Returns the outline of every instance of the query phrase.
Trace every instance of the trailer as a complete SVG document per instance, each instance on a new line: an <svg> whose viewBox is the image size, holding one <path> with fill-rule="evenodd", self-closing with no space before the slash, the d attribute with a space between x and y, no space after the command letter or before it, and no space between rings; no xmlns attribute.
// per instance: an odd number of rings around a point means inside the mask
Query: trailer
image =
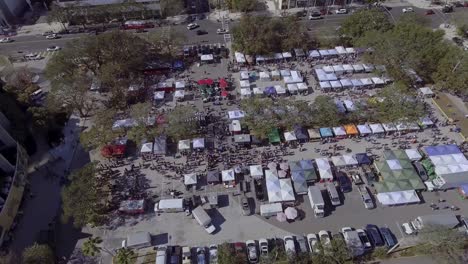
<svg viewBox="0 0 468 264"><path fill-rule="evenodd" d="M308 195L311 206L314 212L315 217L322 217L326 216L324 211L325 205L322 194L321 190L316 186L309 186L308 189Z"/></svg>
<svg viewBox="0 0 468 264"><path fill-rule="evenodd" d="M183 212L184 210L184 204L183 199L163 199L154 204L154 210L156 213L165 212Z"/></svg>
<svg viewBox="0 0 468 264"><path fill-rule="evenodd" d="M459 219L453 214L432 214L434 215L430 215L418 216L415 220L411 221L411 224L415 230L420 230L428 226L441 226L449 228L453 228L457 227L460 223Z"/></svg>

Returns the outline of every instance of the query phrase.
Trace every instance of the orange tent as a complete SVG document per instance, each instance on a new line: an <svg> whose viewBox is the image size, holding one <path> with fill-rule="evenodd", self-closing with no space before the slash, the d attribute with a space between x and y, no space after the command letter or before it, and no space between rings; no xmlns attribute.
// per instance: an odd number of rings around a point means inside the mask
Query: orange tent
<svg viewBox="0 0 468 264"><path fill-rule="evenodd" d="M358 135L358 131L356 126L352 124L347 124L349 125L344 125L345 130L347 135Z"/></svg>

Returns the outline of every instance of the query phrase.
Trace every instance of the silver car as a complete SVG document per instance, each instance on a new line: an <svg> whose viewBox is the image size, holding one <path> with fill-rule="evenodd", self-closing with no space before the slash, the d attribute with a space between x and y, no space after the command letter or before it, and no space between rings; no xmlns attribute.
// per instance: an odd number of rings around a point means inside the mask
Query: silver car
<svg viewBox="0 0 468 264"><path fill-rule="evenodd" d="M366 209L371 209L375 208L375 205L367 188L366 187L362 187L358 189L361 195L362 200Z"/></svg>

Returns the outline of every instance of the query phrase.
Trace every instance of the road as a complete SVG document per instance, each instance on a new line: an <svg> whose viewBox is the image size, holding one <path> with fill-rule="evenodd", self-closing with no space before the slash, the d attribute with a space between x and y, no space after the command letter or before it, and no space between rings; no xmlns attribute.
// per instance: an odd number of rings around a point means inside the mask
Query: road
<svg viewBox="0 0 468 264"><path fill-rule="evenodd" d="M71 42L87 34L84 33L78 34L62 35L60 39L48 40L42 35L26 36L18 36L13 38L15 41L11 43L6 43L0 44L0 53L7 55L13 55L19 52L25 53L45 51L48 46L58 46L62 47ZM197 21L201 28L209 33L198 37L195 30L186 30L186 24L162 27L158 27L151 29L146 33L138 33L141 34L148 34L165 31L169 27L175 31L183 34L187 37L186 44L219 43L223 43L224 39L222 35L216 34L216 30L221 27L221 23L205 19ZM300 23L304 24L310 31L312 35L319 32L325 34L336 29L350 14L346 14L338 15L334 14L325 16L325 18L320 20L313 20L301 19ZM435 14L427 16L431 27L436 28L447 20L450 20L452 14L447 15L440 12L440 10L434 10ZM387 12L390 18L397 21L403 15L402 11L403 7L389 7ZM414 8L416 14L425 15L425 9ZM458 8L454 10L457 13L468 13L468 9ZM230 27L231 28L239 22L232 21Z"/></svg>

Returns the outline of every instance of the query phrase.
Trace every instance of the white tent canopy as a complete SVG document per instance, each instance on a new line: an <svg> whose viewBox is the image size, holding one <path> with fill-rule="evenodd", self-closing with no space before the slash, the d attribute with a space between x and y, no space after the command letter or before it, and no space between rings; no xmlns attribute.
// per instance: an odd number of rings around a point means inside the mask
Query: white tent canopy
<svg viewBox="0 0 468 264"><path fill-rule="evenodd" d="M319 158L315 160L317 165L319 175L322 180L332 180L333 178L333 176L330 164L327 158Z"/></svg>
<svg viewBox="0 0 468 264"><path fill-rule="evenodd" d="M225 182L229 181L233 181L235 180L235 176L234 171L233 169L228 169L230 170L223 170L222 173L222 181Z"/></svg>
<svg viewBox="0 0 468 264"><path fill-rule="evenodd" d="M353 73L354 71L354 67L353 69L352 65L348 64L344 64L343 67L344 71L348 73Z"/></svg>
<svg viewBox="0 0 468 264"><path fill-rule="evenodd" d="M345 130L344 127L338 126L340 127L334 127L332 128L333 130L334 135L337 136L345 136L347 135Z"/></svg>
<svg viewBox="0 0 468 264"><path fill-rule="evenodd" d="M242 88L241 91L241 96L244 97L249 97L251 96L253 92L252 93L252 89L248 88Z"/></svg>
<svg viewBox="0 0 468 264"><path fill-rule="evenodd" d="M420 93L425 96L433 96L434 94L434 92L428 87L423 87L419 89Z"/></svg>
<svg viewBox="0 0 468 264"><path fill-rule="evenodd" d="M365 86L372 86L374 84L372 80L369 78L364 78L360 79L360 80L364 87Z"/></svg>
<svg viewBox="0 0 468 264"><path fill-rule="evenodd" d="M165 91L158 91L154 92L154 100L163 100L165 96Z"/></svg>
<svg viewBox="0 0 468 264"><path fill-rule="evenodd" d="M297 139L296 135L294 131L289 131L291 132L286 132L284 133L284 137L286 141L293 141L297 140Z"/></svg>
<svg viewBox="0 0 468 264"><path fill-rule="evenodd" d="M287 88L290 93L297 93L298 91L298 85L296 84L287 84Z"/></svg>
<svg viewBox="0 0 468 264"><path fill-rule="evenodd" d="M415 161L421 160L422 158L422 156L417 149L406 149L405 152L410 160Z"/></svg>
<svg viewBox="0 0 468 264"><path fill-rule="evenodd" d="M281 191L281 197L283 202L290 201L295 201L295 197L293 188L292 183L290 178L287 178L283 179L279 179L280 183Z"/></svg>
<svg viewBox="0 0 468 264"><path fill-rule="evenodd" d="M385 83L383 79L378 77L372 77L371 79L374 84L379 85L383 85Z"/></svg>
<svg viewBox="0 0 468 264"><path fill-rule="evenodd" d="M269 81L271 80L270 75L268 72L265 71L261 71L259 75L260 81Z"/></svg>
<svg viewBox="0 0 468 264"><path fill-rule="evenodd" d="M201 55L201 61L212 61L214 58L212 54L203 54L205 55Z"/></svg>
<svg viewBox="0 0 468 264"><path fill-rule="evenodd" d="M282 77L291 76L291 71L287 69L282 69L284 70L280 70L280 73Z"/></svg>
<svg viewBox="0 0 468 264"><path fill-rule="evenodd" d="M243 88L250 88L250 81L248 80L240 80L240 87Z"/></svg>
<svg viewBox="0 0 468 264"><path fill-rule="evenodd" d="M310 50L309 53L309 57L314 58L320 57L321 56L319 52L320 51L314 50Z"/></svg>
<svg viewBox="0 0 468 264"><path fill-rule="evenodd" d="M346 166L345 160L344 160L343 156L332 156L331 159L332 159L332 163L333 163L335 167L341 167Z"/></svg>
<svg viewBox="0 0 468 264"><path fill-rule="evenodd" d="M240 119L244 117L245 116L245 112L240 110L234 110L232 111L228 111L228 115L229 119L233 120L236 119Z"/></svg>
<svg viewBox="0 0 468 264"><path fill-rule="evenodd" d="M153 143L151 142L147 142L149 143L144 143L141 148L140 151L140 153L152 153L153 149Z"/></svg>
<svg viewBox="0 0 468 264"><path fill-rule="evenodd" d="M186 150L190 149L190 140L180 140L178 143L178 149L181 150Z"/></svg>
<svg viewBox="0 0 468 264"><path fill-rule="evenodd" d="M358 165L358 161L357 160L353 155L345 154L344 153L343 157L346 165L349 166L353 166Z"/></svg>
<svg viewBox="0 0 468 264"><path fill-rule="evenodd" d="M185 96L185 91L183 90L176 90L174 94L174 97L177 98L184 98Z"/></svg>
<svg viewBox="0 0 468 264"><path fill-rule="evenodd" d="M382 123L383 129L384 127L385 132L392 132L397 130L396 126L392 123Z"/></svg>
<svg viewBox="0 0 468 264"><path fill-rule="evenodd" d="M308 90L307 84L305 83L298 83L297 86L299 91L304 91Z"/></svg>
<svg viewBox="0 0 468 264"><path fill-rule="evenodd" d="M240 132L241 130L241 125L239 120L233 120L229 126L229 130L232 132Z"/></svg>
<svg viewBox="0 0 468 264"><path fill-rule="evenodd" d="M276 91L277 94L285 94L286 92L286 90L283 86L279 85L275 85L274 87Z"/></svg>
<svg viewBox="0 0 468 264"><path fill-rule="evenodd" d="M341 79L340 82L343 88L349 88L353 87L353 84L350 79Z"/></svg>
<svg viewBox="0 0 468 264"><path fill-rule="evenodd" d="M253 88L253 94L256 95L263 95L265 90L265 88L263 87L257 87Z"/></svg>
<svg viewBox="0 0 468 264"><path fill-rule="evenodd" d="M263 169L261 165L252 165L248 168L250 168L250 175L254 178L262 178L263 176Z"/></svg>
<svg viewBox="0 0 468 264"><path fill-rule="evenodd" d="M357 128L360 134L360 135L364 135L371 134L372 132L371 128L366 124L362 125L357 125Z"/></svg>
<svg viewBox="0 0 468 264"><path fill-rule="evenodd" d="M335 71L333 67L334 66L325 66L322 68L325 73L334 73Z"/></svg>
<svg viewBox="0 0 468 264"><path fill-rule="evenodd" d="M191 173L189 174L185 174L184 177L184 184L187 185L192 185L197 184L197 175L195 173Z"/></svg>
<svg viewBox="0 0 468 264"><path fill-rule="evenodd" d="M354 105L353 101L349 100L344 100L343 103L346 108L347 111L352 112L350 111L355 111L356 109L355 105Z"/></svg>
<svg viewBox="0 0 468 264"><path fill-rule="evenodd" d="M354 72L363 72L364 70L364 68L362 64L356 64L352 65L352 66L354 70Z"/></svg>
<svg viewBox="0 0 468 264"><path fill-rule="evenodd" d="M182 81L176 81L175 84L175 88L178 89L184 89L186 85L185 86L185 81L181 80Z"/></svg>
<svg viewBox="0 0 468 264"><path fill-rule="evenodd" d="M365 72L371 72L376 68L371 64L363 64L363 65Z"/></svg>
<svg viewBox="0 0 468 264"><path fill-rule="evenodd" d="M332 68L333 66L333 71L337 74L343 74L345 71L342 65L333 65Z"/></svg>
<svg viewBox="0 0 468 264"><path fill-rule="evenodd" d="M321 81L319 84L321 89L331 89L331 86L329 81Z"/></svg>
<svg viewBox="0 0 468 264"><path fill-rule="evenodd" d="M239 52L235 52L235 56L237 63L246 63L246 60L244 54L243 54Z"/></svg>
<svg viewBox="0 0 468 264"><path fill-rule="evenodd" d="M373 124L369 124L370 129L371 129L373 134L384 133L385 131L382 125L377 123Z"/></svg>
<svg viewBox="0 0 468 264"><path fill-rule="evenodd" d="M422 126L430 126L434 125L434 123L430 118L426 116L427 117L424 117L420 119L420 124L421 122Z"/></svg>
<svg viewBox="0 0 468 264"><path fill-rule="evenodd" d="M205 139L203 138L196 138L192 140L193 147L194 149L198 149L206 147L205 146Z"/></svg>
<svg viewBox="0 0 468 264"><path fill-rule="evenodd" d="M361 81L360 79L351 79L351 81L354 87L357 88L363 87L364 85Z"/></svg>
<svg viewBox="0 0 468 264"><path fill-rule="evenodd" d="M248 80L249 78L249 73L246 71L241 71L240 74L240 79L243 80Z"/></svg>
<svg viewBox="0 0 468 264"><path fill-rule="evenodd" d="M331 85L333 89L337 89L342 88L341 82L337 80L335 81L330 81L330 85Z"/></svg>
<svg viewBox="0 0 468 264"><path fill-rule="evenodd" d="M409 190L407 191L401 191L393 192L379 193L377 194L377 198L382 205L396 205L403 204L417 203L421 202L415 190Z"/></svg>

